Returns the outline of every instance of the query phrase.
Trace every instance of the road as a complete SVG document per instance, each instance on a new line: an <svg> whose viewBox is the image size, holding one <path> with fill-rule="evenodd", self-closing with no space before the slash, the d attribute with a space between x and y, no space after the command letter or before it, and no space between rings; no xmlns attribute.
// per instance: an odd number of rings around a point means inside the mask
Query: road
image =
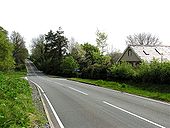
<svg viewBox="0 0 170 128"><path fill-rule="evenodd" d="M52 78L42 74L37 69L31 61L27 61L26 65L28 70L28 79L33 82L37 85L41 87L48 99L57 115L59 123L62 128L170 128L170 104L149 99L116 91L87 84L71 81L64 78Z"/></svg>

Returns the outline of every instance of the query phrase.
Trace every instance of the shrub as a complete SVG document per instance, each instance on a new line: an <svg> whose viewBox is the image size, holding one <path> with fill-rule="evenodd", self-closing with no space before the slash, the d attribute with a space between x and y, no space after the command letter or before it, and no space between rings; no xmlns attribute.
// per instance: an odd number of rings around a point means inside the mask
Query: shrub
<svg viewBox="0 0 170 128"><path fill-rule="evenodd" d="M170 62L165 62L161 63L156 60L154 60L154 61L150 63L150 64L146 62L142 62L139 67L137 71L137 80L140 82L146 83L147 81L147 83L160 84L169 84L170 82Z"/></svg>
<svg viewBox="0 0 170 128"><path fill-rule="evenodd" d="M62 75L71 77L72 76L76 76L77 70L79 67L79 66L76 60L71 56L68 56L64 58L61 65L62 71Z"/></svg>
<svg viewBox="0 0 170 128"><path fill-rule="evenodd" d="M95 65L91 65L86 68L83 68L82 71L82 76L83 78L98 79L107 79L107 68L109 68L105 65L97 64L93 64Z"/></svg>
<svg viewBox="0 0 170 128"><path fill-rule="evenodd" d="M170 62L164 62L163 64L162 62L161 73L161 82L163 83L170 84Z"/></svg>
<svg viewBox="0 0 170 128"><path fill-rule="evenodd" d="M139 81L142 82L148 82L149 81L149 77L150 77L148 72L150 72L150 67L149 63L146 62L142 62L139 66L136 71L137 71L136 80L134 81L139 82Z"/></svg>
<svg viewBox="0 0 170 128"><path fill-rule="evenodd" d="M22 71L26 69L25 65L23 64L18 64L15 66L15 70L18 71Z"/></svg>
<svg viewBox="0 0 170 128"><path fill-rule="evenodd" d="M109 77L113 80L124 81L129 81L127 80L131 81L135 75L136 74L134 69L131 64L124 62L120 63L122 64L116 64L118 65L114 64L112 65L108 72L109 73Z"/></svg>

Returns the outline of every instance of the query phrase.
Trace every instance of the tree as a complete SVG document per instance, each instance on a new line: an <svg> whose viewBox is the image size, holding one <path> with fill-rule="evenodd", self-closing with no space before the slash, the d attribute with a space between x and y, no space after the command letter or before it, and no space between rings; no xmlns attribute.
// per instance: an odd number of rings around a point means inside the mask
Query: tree
<svg viewBox="0 0 170 128"><path fill-rule="evenodd" d="M25 46L25 42L23 37L17 32L13 31L10 37L10 39L14 47L13 56L15 60L16 66L16 68L20 70L20 69L24 68L25 59L28 57L28 51Z"/></svg>
<svg viewBox="0 0 170 128"><path fill-rule="evenodd" d="M88 43L83 44L85 45L81 45L84 51L85 51L84 60L85 65L83 66L88 67L90 65L92 65L98 62L98 61L100 57L100 52L98 48L98 47L92 45Z"/></svg>
<svg viewBox="0 0 170 128"><path fill-rule="evenodd" d="M0 71L4 71L9 70L14 68L14 61L12 56L12 52L13 48L11 43L10 42L8 36L8 32L0 26Z"/></svg>
<svg viewBox="0 0 170 128"><path fill-rule="evenodd" d="M70 55L81 65L85 58L85 53L86 53L83 48L83 46L76 42L74 46L71 51Z"/></svg>
<svg viewBox="0 0 170 128"><path fill-rule="evenodd" d="M63 75L71 77L72 76L76 76L77 71L79 67L79 65L75 59L71 56L66 56L63 60L61 65L62 71L62 73Z"/></svg>
<svg viewBox="0 0 170 128"><path fill-rule="evenodd" d="M55 32L54 33L51 29L49 33L45 35L45 39L47 44L46 45L46 51L48 54L49 58L51 58L51 59L49 70L50 73L54 74L58 73L57 74L61 73L61 68L60 68L63 57L63 56L67 54L67 49L68 47L67 42L68 44L68 39L63 35L64 33L61 28L58 28L60 29Z"/></svg>
<svg viewBox="0 0 170 128"><path fill-rule="evenodd" d="M31 53L32 51L31 58L37 67L41 70L45 72L46 71L48 67L47 66L49 63L50 58L48 57L46 53L46 49L45 36L43 35L39 35L39 37L37 38L33 38L32 41L32 48Z"/></svg>
<svg viewBox="0 0 170 128"><path fill-rule="evenodd" d="M98 30L97 29L96 35L97 37L96 38L97 46L100 50L103 56L104 51L105 53L106 51L107 43L106 43L108 36L106 33L102 32L101 32Z"/></svg>
<svg viewBox="0 0 170 128"><path fill-rule="evenodd" d="M138 33L140 34L136 34L127 36L127 38L126 43L130 45L159 45L162 43L158 40L160 39L154 36L151 35L153 34L147 33L149 34L143 33Z"/></svg>

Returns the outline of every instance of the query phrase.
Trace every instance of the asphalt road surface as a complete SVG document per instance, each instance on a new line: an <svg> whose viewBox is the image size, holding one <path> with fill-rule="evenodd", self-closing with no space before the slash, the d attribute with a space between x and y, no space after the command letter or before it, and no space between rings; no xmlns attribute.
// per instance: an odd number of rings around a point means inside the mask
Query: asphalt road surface
<svg viewBox="0 0 170 128"><path fill-rule="evenodd" d="M170 104L149 99L112 90L94 86L87 84L72 81L62 78L52 78L45 75L38 71L31 61L26 61L28 72L28 79L33 82L43 90L40 91L43 91L49 101L48 102L51 106L52 111L54 115L53 122L58 121L61 128L170 128Z"/></svg>

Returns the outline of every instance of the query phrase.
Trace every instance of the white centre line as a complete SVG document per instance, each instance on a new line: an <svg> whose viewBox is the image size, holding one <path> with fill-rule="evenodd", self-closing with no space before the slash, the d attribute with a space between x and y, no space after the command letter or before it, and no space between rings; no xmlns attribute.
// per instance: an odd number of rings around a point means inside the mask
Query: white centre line
<svg viewBox="0 0 170 128"><path fill-rule="evenodd" d="M71 87L67 87L69 88L82 94L87 95L89 94L86 93L81 91Z"/></svg>
<svg viewBox="0 0 170 128"><path fill-rule="evenodd" d="M154 122L140 116L126 110L116 106L105 101L102 102L110 106L120 110L131 115L136 117L147 122L152 124L161 128L167 128L163 126Z"/></svg>
<svg viewBox="0 0 170 128"><path fill-rule="evenodd" d="M85 95L89 95L86 93L81 91L71 87L67 87L75 91ZM64 87L66 87L62 84L51 80L47 80L46 78L46 81L52 82L60 85ZM45 79L45 78L40 77L40 78Z"/></svg>

